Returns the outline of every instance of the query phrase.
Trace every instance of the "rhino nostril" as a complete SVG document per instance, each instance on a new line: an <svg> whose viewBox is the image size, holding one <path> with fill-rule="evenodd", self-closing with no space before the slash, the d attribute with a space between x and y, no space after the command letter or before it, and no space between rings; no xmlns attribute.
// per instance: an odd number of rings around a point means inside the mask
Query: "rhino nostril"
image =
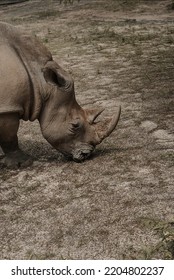
<svg viewBox="0 0 174 280"><path fill-rule="evenodd" d="M86 153L88 152L82 152L79 154L74 156L73 159L73 160L77 162L81 162L88 158L89 158L89 157L91 154L91 152Z"/></svg>
<svg viewBox="0 0 174 280"><path fill-rule="evenodd" d="M88 152L81 152L81 155L84 156L88 154Z"/></svg>
<svg viewBox="0 0 174 280"><path fill-rule="evenodd" d="M82 158L83 156L83 159L86 159L90 157L91 153L92 152L82 152L81 155Z"/></svg>

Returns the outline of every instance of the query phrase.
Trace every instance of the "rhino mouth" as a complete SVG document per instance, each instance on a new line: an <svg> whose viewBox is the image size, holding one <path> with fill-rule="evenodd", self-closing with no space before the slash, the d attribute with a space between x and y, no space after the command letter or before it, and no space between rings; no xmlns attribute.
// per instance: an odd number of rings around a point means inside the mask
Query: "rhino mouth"
<svg viewBox="0 0 174 280"><path fill-rule="evenodd" d="M84 152L79 153L81 154L76 154L72 156L73 161L77 162L78 163L82 162L87 159L90 158L90 157L92 153L93 152L88 153Z"/></svg>
<svg viewBox="0 0 174 280"><path fill-rule="evenodd" d="M89 158L94 150L94 146L90 145L83 144L83 145L78 148L75 149L72 154L73 160L76 162L81 162Z"/></svg>
<svg viewBox="0 0 174 280"><path fill-rule="evenodd" d="M78 163L82 162L89 158L90 158L91 155L94 150L94 148L95 147L92 146L88 147L84 149L76 149L71 153L69 153L63 152L64 156L69 160L72 160Z"/></svg>

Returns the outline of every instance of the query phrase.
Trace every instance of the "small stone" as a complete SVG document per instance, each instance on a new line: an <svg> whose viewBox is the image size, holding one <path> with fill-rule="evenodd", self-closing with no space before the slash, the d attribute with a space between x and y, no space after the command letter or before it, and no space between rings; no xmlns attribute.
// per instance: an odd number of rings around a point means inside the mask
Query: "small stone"
<svg viewBox="0 0 174 280"><path fill-rule="evenodd" d="M158 130L153 133L153 136L158 139L160 140L173 141L174 141L174 135L169 133L165 130L161 129L162 130Z"/></svg>
<svg viewBox="0 0 174 280"><path fill-rule="evenodd" d="M151 132L153 130L157 128L157 124L151 121L147 121L149 120L142 122L140 126L142 128L144 128L147 132Z"/></svg>

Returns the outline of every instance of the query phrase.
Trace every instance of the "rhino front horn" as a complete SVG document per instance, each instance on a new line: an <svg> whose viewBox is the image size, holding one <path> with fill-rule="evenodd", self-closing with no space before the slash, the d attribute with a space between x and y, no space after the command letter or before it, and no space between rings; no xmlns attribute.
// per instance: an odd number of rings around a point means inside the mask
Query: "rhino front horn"
<svg viewBox="0 0 174 280"><path fill-rule="evenodd" d="M101 123L96 124L96 128L97 140L98 143L96 144L99 144L107 137L112 133L116 126L119 120L121 112L121 106L119 106L118 109L117 113L111 118L109 119L107 119Z"/></svg>

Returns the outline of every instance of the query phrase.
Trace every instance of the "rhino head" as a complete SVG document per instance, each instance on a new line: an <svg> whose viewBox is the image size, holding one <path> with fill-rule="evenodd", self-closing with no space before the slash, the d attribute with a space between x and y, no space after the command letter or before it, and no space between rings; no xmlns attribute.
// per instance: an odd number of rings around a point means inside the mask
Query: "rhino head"
<svg viewBox="0 0 174 280"><path fill-rule="evenodd" d="M98 115L101 115L104 110L100 108L84 110L76 101L74 87L74 83L70 75L63 70L55 61L49 61L42 70L43 70L43 75L46 82L45 87L44 85L46 100L39 119L44 138L55 148L67 157L72 159L75 161L80 162L89 157L97 145L101 143L104 139L110 135L116 126L120 116L121 109L119 106L117 113L112 118L97 122Z"/></svg>

